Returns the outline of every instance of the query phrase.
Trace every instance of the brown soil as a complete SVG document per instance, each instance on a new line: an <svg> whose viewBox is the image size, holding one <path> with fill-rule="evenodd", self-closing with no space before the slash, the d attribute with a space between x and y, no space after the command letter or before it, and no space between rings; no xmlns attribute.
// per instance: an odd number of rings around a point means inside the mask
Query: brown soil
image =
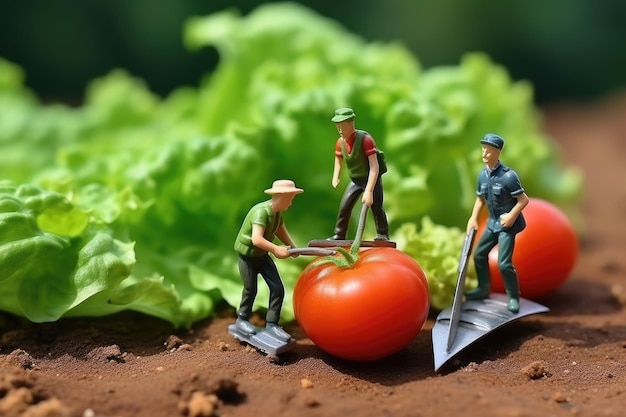
<svg viewBox="0 0 626 417"><path fill-rule="evenodd" d="M440 374L433 372L431 333L433 318L408 348L389 358L373 363L353 363L335 359L317 349L294 324L286 327L298 339L298 347L275 362L230 338L225 327L232 322L232 310L225 310L221 317L197 323L191 331L176 331L162 321L130 312L100 319L70 319L48 324L32 324L11 316L0 316L0 416L168 417L183 416L345 416L513 416L623 416L626 408L626 288L623 278L626 267L626 242L623 216L626 211L626 188L623 184L626 141L626 98L622 97L591 105L565 105L546 109L545 129L563 145L567 161L584 169L587 179L586 194L582 206L588 229L582 241L581 256L570 280L554 295L541 301L552 309L549 313L525 318L499 329L461 354L450 369Z"/></svg>

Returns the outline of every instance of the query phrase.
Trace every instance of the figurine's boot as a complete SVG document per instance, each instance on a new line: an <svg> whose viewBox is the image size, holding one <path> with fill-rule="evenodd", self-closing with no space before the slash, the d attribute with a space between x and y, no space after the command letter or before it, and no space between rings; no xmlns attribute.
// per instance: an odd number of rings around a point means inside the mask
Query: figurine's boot
<svg viewBox="0 0 626 417"><path fill-rule="evenodd" d="M520 297L519 284L516 273L503 273L503 279L508 297L507 309L514 313L519 313L519 299Z"/></svg>
<svg viewBox="0 0 626 417"><path fill-rule="evenodd" d="M515 298L510 297L507 304L507 309L513 313L518 313L519 311L519 297Z"/></svg>
<svg viewBox="0 0 626 417"><path fill-rule="evenodd" d="M348 227L349 225L351 209L347 209L343 207L343 202L341 208L340 206L340 211L338 215L336 224L334 230L334 234L330 237L326 240L345 240L346 238Z"/></svg>
<svg viewBox="0 0 626 417"><path fill-rule="evenodd" d="M465 296L467 300L481 300L489 297L490 293L490 285L488 284L484 285L478 284L480 285L476 288L471 290L465 293Z"/></svg>
<svg viewBox="0 0 626 417"><path fill-rule="evenodd" d="M266 322L266 331L278 339L285 342L289 341L291 339L291 335L285 331L279 326L275 323L268 322L267 324Z"/></svg>
<svg viewBox="0 0 626 417"><path fill-rule="evenodd" d="M257 328L251 323L247 320L243 318L239 317L237 319L235 324L237 329L243 333L249 335L253 335L257 332Z"/></svg>
<svg viewBox="0 0 626 417"><path fill-rule="evenodd" d="M465 296L467 300L479 300L484 299L489 297L490 291L490 280L489 276L486 272L479 272L480 268L478 266L476 267L478 278L478 285L476 288L466 292Z"/></svg>

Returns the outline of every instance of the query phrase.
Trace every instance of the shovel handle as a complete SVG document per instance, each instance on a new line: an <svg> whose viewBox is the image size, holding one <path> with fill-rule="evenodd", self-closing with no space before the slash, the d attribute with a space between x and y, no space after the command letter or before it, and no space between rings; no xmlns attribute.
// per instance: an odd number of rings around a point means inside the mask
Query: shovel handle
<svg viewBox="0 0 626 417"><path fill-rule="evenodd" d="M367 212L369 208L367 205L363 204L360 211L359 220L355 237L354 241L354 245L359 245L359 247L362 240L366 222Z"/></svg>
<svg viewBox="0 0 626 417"><path fill-rule="evenodd" d="M463 301L463 296L465 285L466 276L469 260L473 245L474 239L476 234L476 230L472 228L467 234L465 238L459 263L458 272L458 277L454 295L452 308L451 312L447 345L447 352L449 352L452 347L458 329L461 313L461 309Z"/></svg>

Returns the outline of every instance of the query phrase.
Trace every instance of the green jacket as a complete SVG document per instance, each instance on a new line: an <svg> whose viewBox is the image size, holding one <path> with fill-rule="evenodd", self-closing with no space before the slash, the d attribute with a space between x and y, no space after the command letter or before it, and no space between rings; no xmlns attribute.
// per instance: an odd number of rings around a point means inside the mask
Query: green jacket
<svg viewBox="0 0 626 417"><path fill-rule="evenodd" d="M266 255L267 251L255 247L252 243L252 228L254 224L261 226L265 228L264 234L264 238L271 242L274 240L276 232L283 223L283 220L281 212L274 213L271 207L271 199L257 204L250 209L243 222L240 230L235 241L234 248L241 255L252 257L260 257Z"/></svg>

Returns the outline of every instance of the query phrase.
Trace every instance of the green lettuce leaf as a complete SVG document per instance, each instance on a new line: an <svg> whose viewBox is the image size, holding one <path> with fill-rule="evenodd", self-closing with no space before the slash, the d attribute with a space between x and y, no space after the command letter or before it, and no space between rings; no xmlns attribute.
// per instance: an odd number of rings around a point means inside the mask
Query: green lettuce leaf
<svg viewBox="0 0 626 417"><path fill-rule="evenodd" d="M2 295L2 309L21 315L35 322L55 321L63 316L81 315L94 316L104 315L125 309L130 309L150 313L179 325L188 325L191 321L185 316L175 292L156 279L138 280L130 275L136 260L132 244L115 239L110 230L92 219L90 215L75 206L60 193L46 191L31 185L14 186L4 182L0 188L0 288Z"/></svg>

